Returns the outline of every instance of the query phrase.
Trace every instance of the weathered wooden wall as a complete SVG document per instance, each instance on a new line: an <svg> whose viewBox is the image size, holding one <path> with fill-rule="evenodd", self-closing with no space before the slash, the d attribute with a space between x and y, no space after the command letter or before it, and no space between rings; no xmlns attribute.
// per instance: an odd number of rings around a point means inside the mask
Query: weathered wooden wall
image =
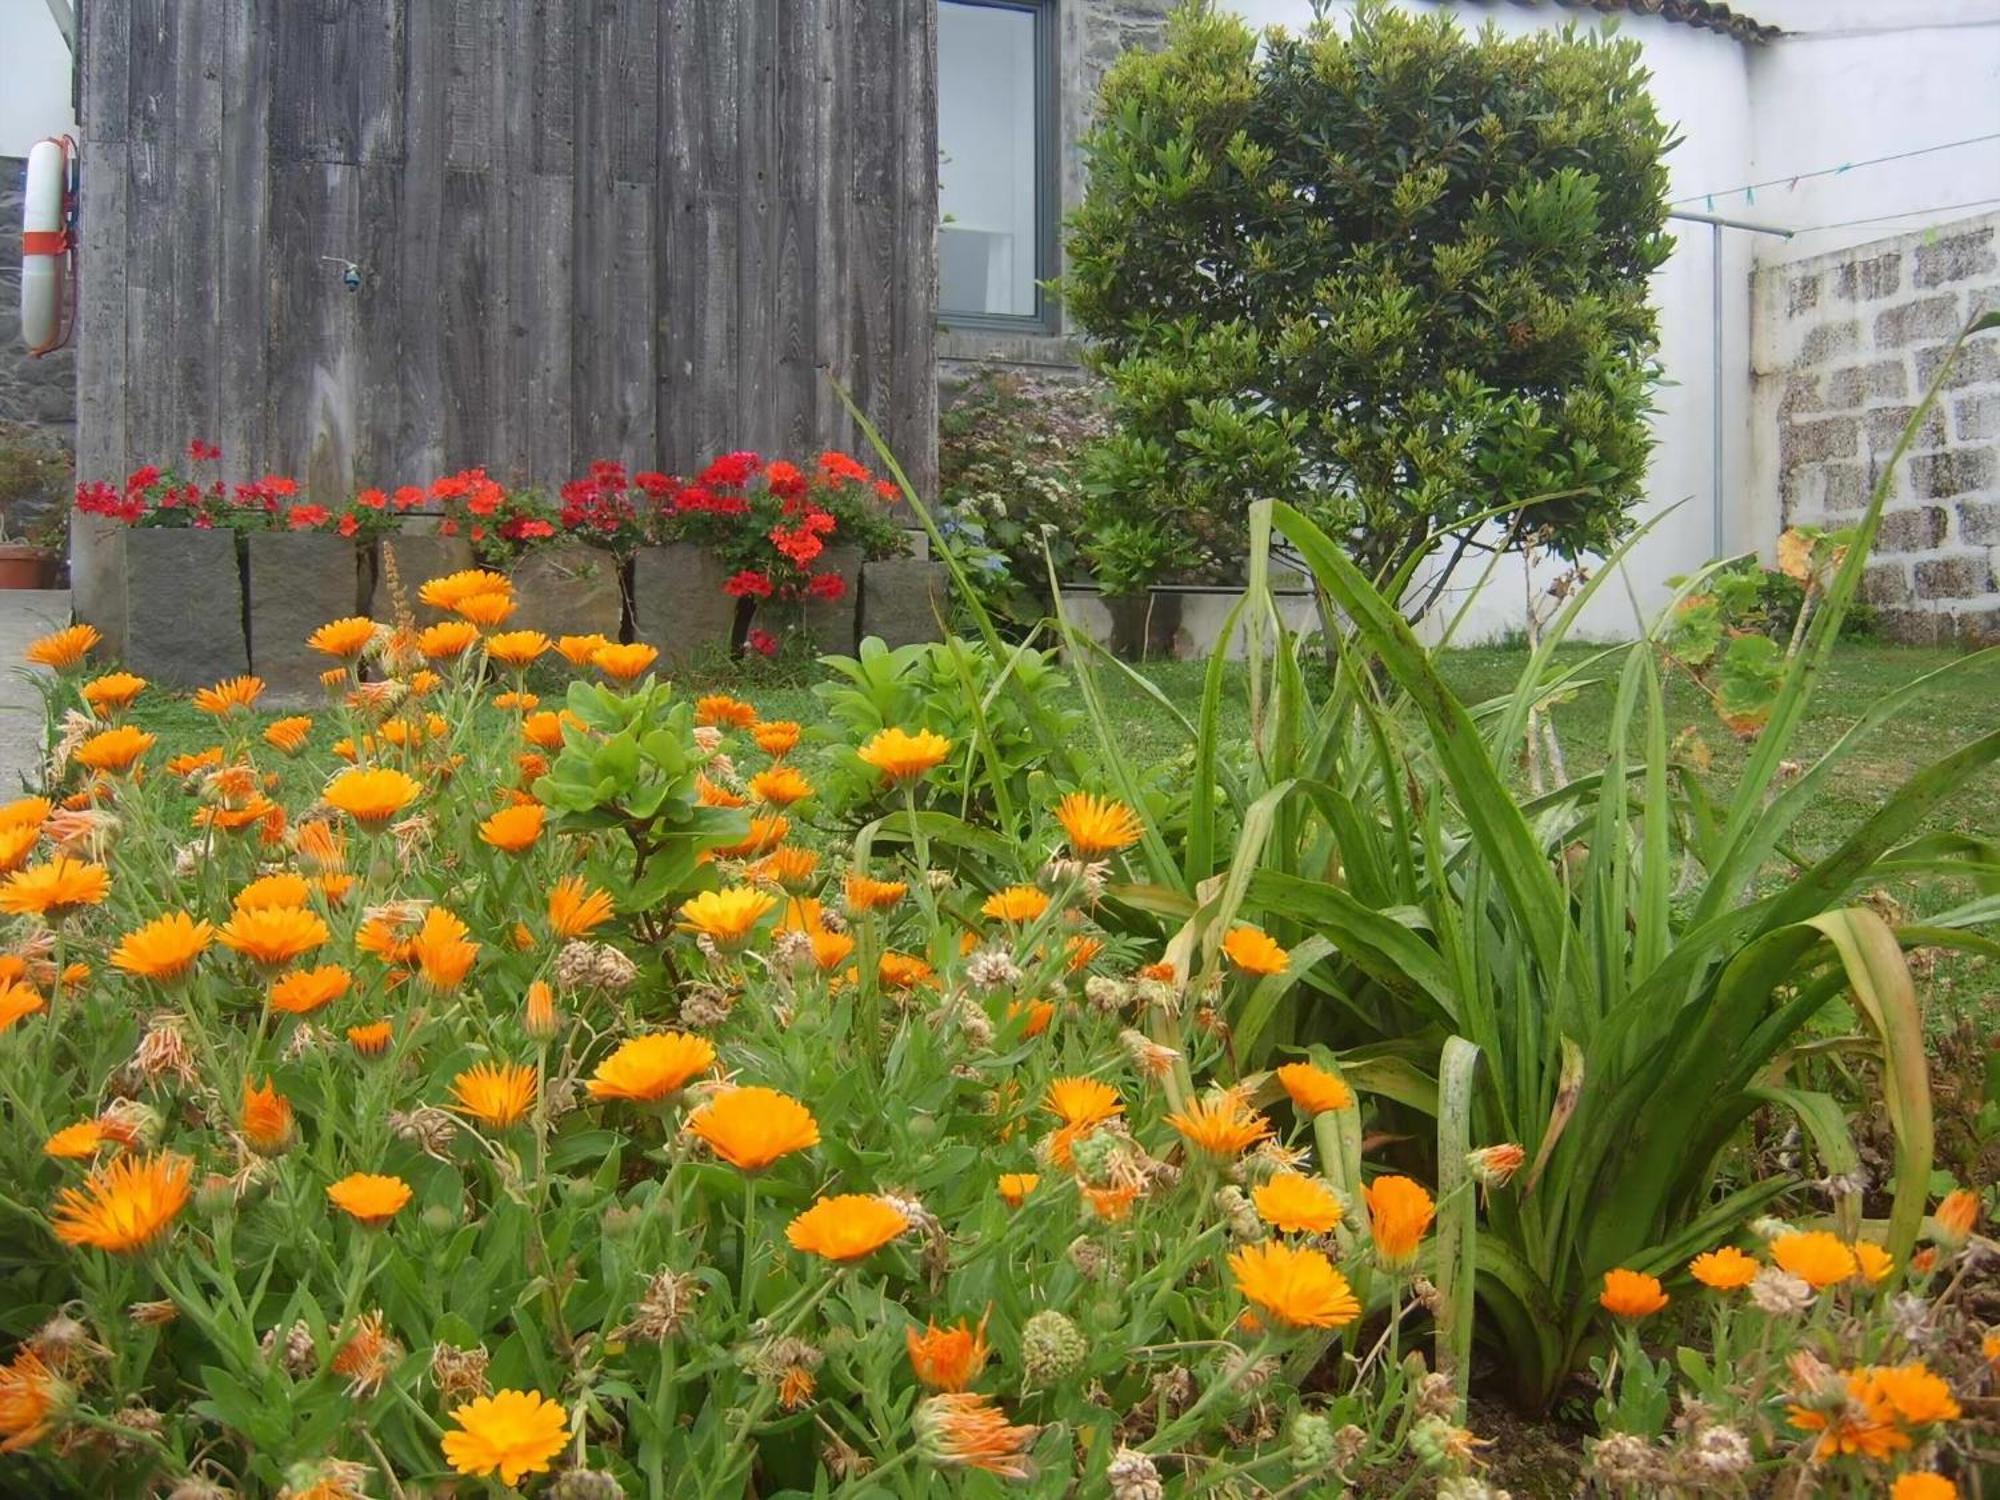
<svg viewBox="0 0 2000 1500"><path fill-rule="evenodd" d="M935 471L934 329L936 185L934 0L88 0L82 8L83 189L79 399L82 476L114 479L199 437L221 443L231 472L292 471L321 493L425 480L473 463L515 480L556 483L599 457L682 472L741 446L803 454L856 443L827 377L846 383L926 490ZM360 266L360 289L343 286L343 260Z"/></svg>

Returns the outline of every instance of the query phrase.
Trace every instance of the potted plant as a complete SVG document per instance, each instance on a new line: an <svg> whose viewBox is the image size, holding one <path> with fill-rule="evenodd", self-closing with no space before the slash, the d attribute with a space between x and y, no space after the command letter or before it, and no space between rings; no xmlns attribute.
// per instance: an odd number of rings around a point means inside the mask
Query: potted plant
<svg viewBox="0 0 2000 1500"><path fill-rule="evenodd" d="M1180 620L1179 595L1159 592L1154 586L1165 575L1192 564L1192 548L1183 535L1168 519L1145 523L1117 518L1103 521L1083 546L1111 619L1113 651L1123 659L1140 660L1159 655L1171 655Z"/></svg>
<svg viewBox="0 0 2000 1500"><path fill-rule="evenodd" d="M72 461L66 448L53 437L18 423L0 424L0 589L41 589L51 586L60 557L60 545L66 538L66 508L59 499L71 482Z"/></svg>
<svg viewBox="0 0 2000 1500"><path fill-rule="evenodd" d="M248 640L252 670L265 681L272 706L299 706L322 697L321 675L328 661L306 643L318 624L366 612L372 585L372 549L375 539L393 529L396 519L387 494L373 489L362 491L336 510L312 501L291 503L283 513L281 526L245 537Z"/></svg>

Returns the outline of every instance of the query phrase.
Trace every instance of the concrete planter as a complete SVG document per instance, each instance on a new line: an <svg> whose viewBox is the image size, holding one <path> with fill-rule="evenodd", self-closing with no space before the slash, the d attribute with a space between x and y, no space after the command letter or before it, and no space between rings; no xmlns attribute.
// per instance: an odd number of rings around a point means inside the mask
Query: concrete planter
<svg viewBox="0 0 2000 1500"><path fill-rule="evenodd" d="M861 570L859 634L863 637L880 637L889 648L944 639L939 619L949 619L949 573L942 564L919 558L901 558L866 563Z"/></svg>
<svg viewBox="0 0 2000 1500"><path fill-rule="evenodd" d="M578 543L564 542L533 550L511 570L518 607L507 626L512 629L534 629L553 637L565 634L600 634L617 641L622 631L624 608L621 564L609 550Z"/></svg>
<svg viewBox="0 0 2000 1500"><path fill-rule="evenodd" d="M653 645L661 652L661 667L669 672L706 655L719 657L734 648L739 601L722 591L730 572L722 562L702 546L686 542L637 549L632 561L631 596L634 639Z"/></svg>
<svg viewBox="0 0 2000 1500"><path fill-rule="evenodd" d="M802 627L817 650L823 653L852 655L856 648L861 573L864 559L860 547L836 546L825 550L815 562L813 573L836 573L844 579L845 587L840 598L829 600L809 598L803 603Z"/></svg>
<svg viewBox="0 0 2000 1500"><path fill-rule="evenodd" d="M431 579L470 569L475 565L471 544L462 538L442 536L433 531L403 532L385 538L378 544L370 613L377 621L392 622L396 616L395 592L400 591L405 606L422 626L444 619L444 612L423 605L418 598L422 585ZM397 586L391 587L392 567Z"/></svg>
<svg viewBox="0 0 2000 1500"><path fill-rule="evenodd" d="M1172 658L1175 648L1175 636L1180 624L1181 602L1179 595L1153 589L1147 594L1105 596L1103 601L1111 616L1111 644L1113 652L1123 660L1138 661L1154 658Z"/></svg>
<svg viewBox="0 0 2000 1500"><path fill-rule="evenodd" d="M320 701L325 695L318 678L334 661L307 646L306 640L321 624L361 612L362 592L359 550L352 540L335 535L273 532L253 534L247 538L248 619L251 668L266 684L265 702L275 707L303 706Z"/></svg>
<svg viewBox="0 0 2000 1500"><path fill-rule="evenodd" d="M1177 623L1165 650L1158 654L1185 660L1205 660L1214 650L1242 591L1218 586L1214 588L1179 588L1155 591L1157 598L1172 601ZM1063 608L1078 628L1101 644L1112 646L1116 632L1113 607L1118 603L1093 589L1066 586L1062 592ZM1289 630L1302 637L1317 633L1321 623L1310 590L1280 590L1275 597L1279 613ZM1239 617L1226 651L1230 660L1243 659L1245 638L1243 620ZM1158 632L1161 611L1155 610L1155 628Z"/></svg>
<svg viewBox="0 0 2000 1500"><path fill-rule="evenodd" d="M127 530L117 544L121 559L125 666L159 685L191 690L248 672L249 662L244 625L244 599L236 533L225 530L137 528Z"/></svg>

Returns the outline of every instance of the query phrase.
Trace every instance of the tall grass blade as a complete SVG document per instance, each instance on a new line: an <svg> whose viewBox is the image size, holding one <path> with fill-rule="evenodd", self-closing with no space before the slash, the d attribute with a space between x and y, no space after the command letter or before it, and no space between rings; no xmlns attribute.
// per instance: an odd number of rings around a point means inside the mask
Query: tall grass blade
<svg viewBox="0 0 2000 1500"><path fill-rule="evenodd" d="M1472 1349L1478 1203L1468 1164L1472 1143L1474 1076L1480 1054L1475 1044L1455 1035L1443 1045L1439 1078L1437 1220L1434 1280L1440 1301L1435 1340L1437 1368L1452 1380L1458 1420L1463 1420L1468 1391Z"/></svg>

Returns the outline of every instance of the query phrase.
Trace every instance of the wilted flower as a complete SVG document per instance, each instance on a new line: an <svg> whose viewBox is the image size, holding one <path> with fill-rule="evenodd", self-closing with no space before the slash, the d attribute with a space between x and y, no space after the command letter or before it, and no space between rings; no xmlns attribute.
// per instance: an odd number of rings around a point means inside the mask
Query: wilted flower
<svg viewBox="0 0 2000 1500"><path fill-rule="evenodd" d="M1058 1384L1080 1369L1088 1353L1088 1344L1074 1322L1058 1310L1046 1309L1031 1316L1023 1326L1021 1336L1021 1356L1024 1373L1030 1388L1044 1389Z"/></svg>
<svg viewBox="0 0 2000 1500"><path fill-rule="evenodd" d="M1814 1291L1807 1282L1775 1266L1765 1266L1757 1272L1750 1284L1749 1295L1754 1306L1764 1313L1776 1316L1790 1316L1805 1311L1814 1302Z"/></svg>

